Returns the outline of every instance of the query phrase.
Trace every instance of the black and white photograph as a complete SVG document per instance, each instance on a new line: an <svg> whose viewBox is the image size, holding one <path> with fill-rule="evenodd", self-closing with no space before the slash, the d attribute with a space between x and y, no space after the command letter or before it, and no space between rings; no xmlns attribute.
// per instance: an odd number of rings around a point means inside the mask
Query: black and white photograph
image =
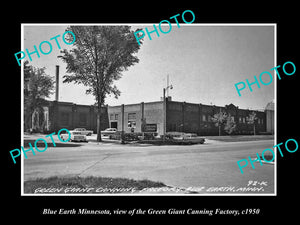
<svg viewBox="0 0 300 225"><path fill-rule="evenodd" d="M1 184L5 196L3 216L10 219L19 217L31 223L37 222L76 223L113 223L116 218L123 224L136 220L161 222L166 217L168 223L178 222L182 217L185 223L222 220L221 222L238 220L256 223L273 222L283 218L290 220L297 215L299 207L291 202L297 202L299 147L299 121L297 117L298 88L299 80L297 76L297 41L296 6L288 2L265 6L261 3L214 3L193 7L147 3L131 4L126 2L127 6L85 2L58 2L47 6L30 4L10 8L2 19L4 25L2 45L4 49L2 90L3 102L2 132L4 177Z"/></svg>
<svg viewBox="0 0 300 225"><path fill-rule="evenodd" d="M262 154L262 150L275 146L275 92L272 68L276 67L276 24L180 24L164 22L158 25L129 24L125 25L87 24L22 24L23 40L25 52L22 66L24 75L23 130L24 145L22 189L24 195L116 195L276 195L276 166L275 153L270 150ZM35 142L39 137L44 139Z"/></svg>

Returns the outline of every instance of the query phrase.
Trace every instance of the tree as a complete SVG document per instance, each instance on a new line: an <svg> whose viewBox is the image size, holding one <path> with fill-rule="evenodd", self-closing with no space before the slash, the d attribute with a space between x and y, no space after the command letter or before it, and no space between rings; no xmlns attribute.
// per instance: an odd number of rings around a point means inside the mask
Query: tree
<svg viewBox="0 0 300 225"><path fill-rule="evenodd" d="M97 109L97 142L101 141L101 126L100 122L101 116L101 106L104 105L106 96L112 94L117 98L121 93L113 83L122 77L122 72L127 70L131 66L140 61L134 54L138 52L140 46L137 42L133 32L140 30L132 31L130 30L130 26L70 26L66 30L73 32L76 40L73 44L73 48L69 52L65 49L60 52L64 55L59 56L63 61L67 63L67 72L71 75L64 75L64 83L74 82L76 84L82 84L88 88L85 94L92 94L95 98ZM72 40L74 36L70 35L68 39Z"/></svg>
<svg viewBox="0 0 300 225"><path fill-rule="evenodd" d="M221 134L221 126L226 122L227 118L227 114L224 112L220 111L219 113L214 114L212 118L211 119L219 129L219 137Z"/></svg>
<svg viewBox="0 0 300 225"><path fill-rule="evenodd" d="M224 129L228 134L232 134L236 129L236 124L233 118L229 113L226 119L226 123Z"/></svg>
<svg viewBox="0 0 300 225"><path fill-rule="evenodd" d="M246 117L246 120L248 124L253 124L253 134L256 135L256 131L255 128L256 122L258 118L256 115L256 114L254 111L250 113L248 117Z"/></svg>
<svg viewBox="0 0 300 225"><path fill-rule="evenodd" d="M45 98L49 97L53 93L52 91L54 88L54 81L50 76L45 73L45 68L37 68L28 65L28 61L25 61L24 64L24 116L25 130L32 128L32 116L35 111L37 112L39 116L43 114L43 107L46 103Z"/></svg>

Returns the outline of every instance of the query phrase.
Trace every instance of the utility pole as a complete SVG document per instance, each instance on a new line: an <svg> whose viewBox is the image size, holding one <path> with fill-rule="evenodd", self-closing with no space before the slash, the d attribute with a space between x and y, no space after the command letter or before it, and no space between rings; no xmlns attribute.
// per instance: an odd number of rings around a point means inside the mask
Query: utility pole
<svg viewBox="0 0 300 225"><path fill-rule="evenodd" d="M173 86L171 85L169 85L169 75L167 75L167 87L165 88L163 88L163 141L165 141L166 131L166 113L167 109L166 98L166 90L167 92L167 97L168 95L168 91L169 87L171 89L173 89Z"/></svg>
<svg viewBox="0 0 300 225"><path fill-rule="evenodd" d="M163 88L163 141L165 141L166 129L166 98L165 96L166 88Z"/></svg>
<svg viewBox="0 0 300 225"><path fill-rule="evenodd" d="M121 131L122 129L121 134L121 143L124 144L125 144L124 137L124 132L125 134L124 129L124 125L125 127L124 122L124 116L125 118L124 112L125 112L124 108L124 104L122 104L121 107L121 122L122 120L121 125Z"/></svg>
<svg viewBox="0 0 300 225"><path fill-rule="evenodd" d="M169 86L169 75L167 73L167 87ZM167 96L168 97L169 96L169 92L167 88Z"/></svg>

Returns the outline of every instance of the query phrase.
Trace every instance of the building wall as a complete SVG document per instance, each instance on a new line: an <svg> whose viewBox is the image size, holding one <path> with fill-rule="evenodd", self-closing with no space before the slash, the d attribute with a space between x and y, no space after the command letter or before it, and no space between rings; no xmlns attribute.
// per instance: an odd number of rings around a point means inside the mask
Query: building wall
<svg viewBox="0 0 300 225"><path fill-rule="evenodd" d="M170 101L166 100L166 131L170 132L174 131L181 132L197 133L199 135L218 135L218 127L211 121L211 117L218 112L223 111L231 115L237 126L236 134L249 134L253 133L253 125L247 124L246 119L252 110L240 109L232 104L227 105L223 107L219 106ZM101 118L101 128L103 130L109 127L115 127L117 130L122 131L122 118L124 117L123 124L125 132L156 132L161 135L163 132L163 125L164 121L163 117L164 107L163 100L157 102L153 102L114 106L102 107ZM43 117L45 118L37 120L41 116L35 115L35 119L40 122L42 129L45 133L57 131L63 128L71 130L78 127L83 128L97 132L97 107L92 105L82 105L66 102L48 101L47 105L43 106L44 112ZM274 132L274 110L265 110L265 112L255 111L258 118L256 125L256 132ZM223 126L221 129L222 135L226 134ZM124 115L122 114L124 108Z"/></svg>
<svg viewBox="0 0 300 225"><path fill-rule="evenodd" d="M199 135L218 135L218 128L210 118L221 110L231 115L233 120L236 122L237 128L236 134L249 134L253 133L253 125L247 124L246 119L253 110L240 109L232 104L226 105L225 107L191 103L170 101L166 101L166 131L170 132L174 131L181 132L197 133ZM139 132L143 131L143 125L155 127L158 134L163 134L163 101L154 102L124 105L124 132ZM115 127L120 131L122 131L122 106L115 106L111 107L108 107L109 121L110 126ZM266 115L264 112L256 111L258 119L256 126L256 131L257 133L266 131ZM222 135L226 134L222 126Z"/></svg>
<svg viewBox="0 0 300 225"><path fill-rule="evenodd" d="M134 129L134 132L140 132L141 130L141 120L142 116L141 109L141 105L139 104L131 104L129 105L124 105L124 122L123 124L125 133L126 132L131 132L131 129ZM111 107L108 107L108 111L109 125L110 127L114 127L118 129L120 132L122 129L122 106L115 106Z"/></svg>
<svg viewBox="0 0 300 225"><path fill-rule="evenodd" d="M141 122L142 116L141 105L139 104L132 104L130 105L125 105L124 108L124 129L125 133L130 132L141 132L141 126L142 120Z"/></svg>
<svg viewBox="0 0 300 225"><path fill-rule="evenodd" d="M182 102L167 101L167 132L177 131L180 132L187 132L196 133L199 135L218 135L218 128L215 124L211 119L213 115L221 111L225 112L231 115L237 126L236 134L248 134L253 133L253 125L247 124L246 118L252 110L248 110L240 109L232 104L228 105L224 107L208 105L188 103ZM266 132L266 117L265 112L255 111L257 115L258 119L256 126L256 132ZM222 126L222 134L225 134Z"/></svg>
<svg viewBox="0 0 300 225"><path fill-rule="evenodd" d="M85 128L89 130L93 130L95 134L97 131L97 107L89 105L80 105L72 103L66 102L49 101L48 108L48 112L49 120L48 122L49 132L57 131L63 128L70 130L77 128ZM101 129L103 130L107 128L108 126L107 107L102 107L101 112Z"/></svg>
<svg viewBox="0 0 300 225"><path fill-rule="evenodd" d="M216 127L214 123L210 120L212 116L220 111L220 108L215 106L206 105L200 104L200 116L199 114L200 120L200 128L198 132L198 135L218 135L218 127ZM221 110L224 110L224 107L221 107Z"/></svg>
<svg viewBox="0 0 300 225"><path fill-rule="evenodd" d="M122 117L122 106L108 106L108 115L109 123L109 127L113 127L118 129L117 130L121 131L122 129L122 123L121 125ZM116 127L112 126L111 122L112 123L116 123Z"/></svg>
<svg viewBox="0 0 300 225"><path fill-rule="evenodd" d="M155 102L145 103L141 102L143 103L124 105L124 131L127 133L134 131L135 132L142 132L143 128L142 128L144 124L152 125L154 128L156 125L156 132L163 133L163 102ZM116 127L120 131L122 131L122 106L108 106L108 113L109 123L110 127Z"/></svg>
<svg viewBox="0 0 300 225"><path fill-rule="evenodd" d="M164 133L163 132L163 102L152 102L150 103L144 103L144 120L145 124L153 126L153 125L157 127L156 131L160 134Z"/></svg>
<svg viewBox="0 0 300 225"><path fill-rule="evenodd" d="M275 105L274 101L272 101L268 103L265 108L266 120L266 129L268 133L274 133L274 125L275 121L274 114Z"/></svg>
<svg viewBox="0 0 300 225"><path fill-rule="evenodd" d="M266 116L266 131L269 133L274 133L274 111L272 110L265 110Z"/></svg>

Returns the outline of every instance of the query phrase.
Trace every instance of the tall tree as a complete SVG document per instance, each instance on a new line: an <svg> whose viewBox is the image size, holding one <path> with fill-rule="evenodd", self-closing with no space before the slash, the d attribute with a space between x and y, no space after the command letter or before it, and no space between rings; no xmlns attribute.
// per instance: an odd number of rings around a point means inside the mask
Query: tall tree
<svg viewBox="0 0 300 225"><path fill-rule="evenodd" d="M72 82L84 85L88 87L86 94L92 94L95 98L96 104L98 108L97 113L97 142L101 141L101 125L100 121L101 117L101 106L104 105L106 96L112 94L117 98L120 94L120 92L114 84L115 81L121 78L122 72L127 70L131 66L140 61L134 54L138 52L140 46L137 42L133 32L140 30L132 31L130 26L70 26L66 30L73 32L76 40L73 45L73 49L69 51L65 49L60 52L64 54L60 57L63 61L67 63L67 72L70 75L65 75L63 81L68 83ZM69 39L72 40L73 36L69 35Z"/></svg>
<svg viewBox="0 0 300 225"><path fill-rule="evenodd" d="M43 107L46 102L45 98L49 97L53 92L54 86L54 82L52 78L45 73L45 68L36 68L32 66L28 65L28 61L25 61L24 64L24 114L25 130L32 127L32 115L36 110L40 116L43 112Z"/></svg>
<svg viewBox="0 0 300 225"><path fill-rule="evenodd" d="M257 117L255 112L254 111L252 112L247 116L249 117L246 117L246 120L248 124L253 124L253 134L256 135L256 131L255 127L258 117Z"/></svg>
<svg viewBox="0 0 300 225"><path fill-rule="evenodd" d="M219 137L221 134L221 130L222 124L223 126L226 121L227 119L227 114L224 112L220 111L219 113L214 114L212 118L211 119L219 129Z"/></svg>

